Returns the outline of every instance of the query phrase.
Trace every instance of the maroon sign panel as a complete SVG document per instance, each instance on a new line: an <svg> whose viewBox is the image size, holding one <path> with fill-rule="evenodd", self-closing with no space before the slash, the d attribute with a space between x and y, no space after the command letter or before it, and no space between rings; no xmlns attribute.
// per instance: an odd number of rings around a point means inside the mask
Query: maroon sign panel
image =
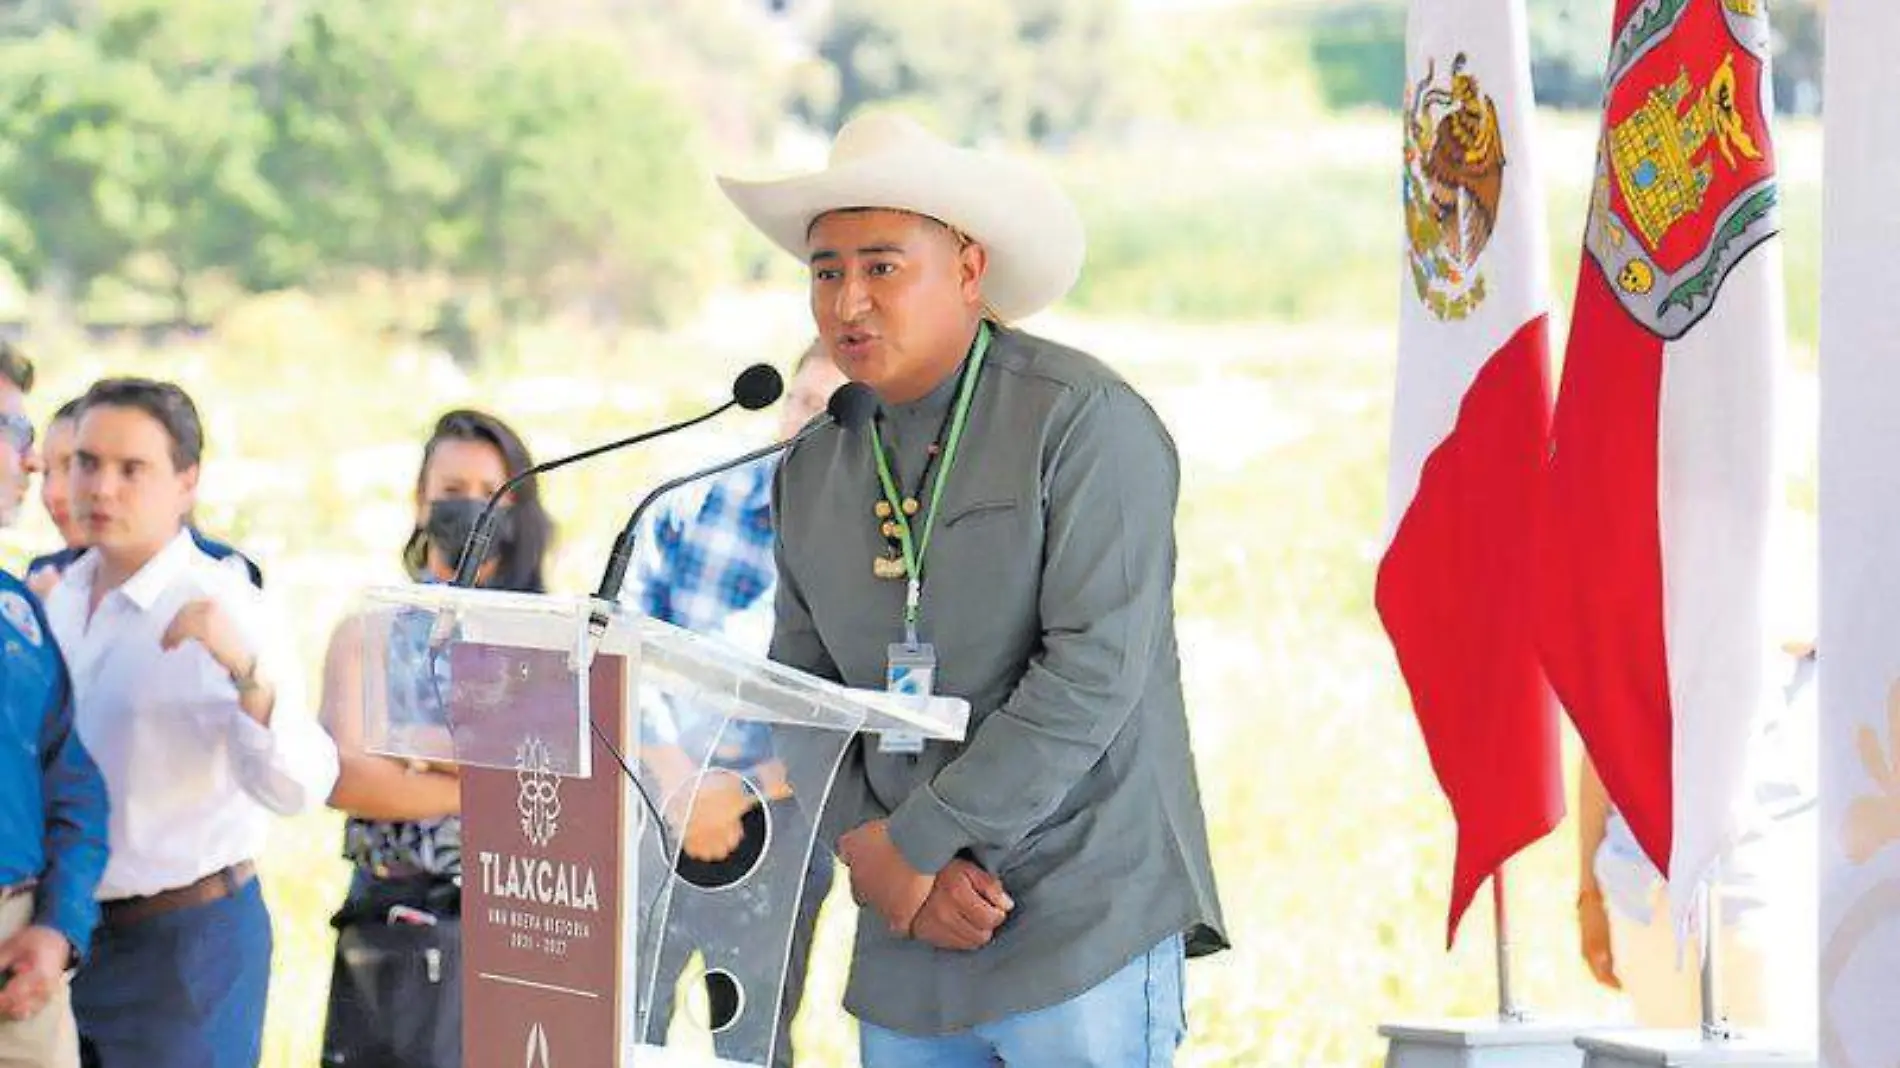
<svg viewBox="0 0 1900 1068"><path fill-rule="evenodd" d="M568 703L565 708L495 709L522 725L514 771L467 767L463 771L464 1064L469 1068L601 1068L615 1064L622 1022L621 976L623 797L618 765L596 738L590 779L564 778L545 769L557 765L551 754L574 745L573 739L542 739L535 734L536 725L574 721L572 686L518 692L518 700ZM594 660L590 681L590 716L617 748L624 750L624 658L601 655ZM555 677L566 671L564 651L508 650L523 662L524 676ZM493 664L496 651L470 647L471 664ZM464 663L460 649L452 658L452 674Z"/></svg>

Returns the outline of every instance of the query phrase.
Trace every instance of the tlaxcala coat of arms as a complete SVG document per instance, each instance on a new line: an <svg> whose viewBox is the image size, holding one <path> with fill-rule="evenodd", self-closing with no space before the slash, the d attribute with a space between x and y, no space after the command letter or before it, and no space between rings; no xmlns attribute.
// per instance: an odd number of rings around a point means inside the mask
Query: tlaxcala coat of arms
<svg viewBox="0 0 1900 1068"><path fill-rule="evenodd" d="M1584 244L1627 312L1652 333L1671 341L1684 335L1712 308L1723 281L1746 254L1773 236L1778 228L1777 191L1767 120L1769 27L1761 0L1650 0L1633 8L1616 30L1610 57L1604 127Z"/></svg>
<svg viewBox="0 0 1900 1068"><path fill-rule="evenodd" d="M1506 151L1494 101L1484 94L1476 76L1467 70L1467 57L1462 52L1451 61L1448 78L1439 82L1437 62L1430 62L1423 78L1405 88L1404 204L1410 269L1417 297L1430 314L1442 321L1463 320L1482 304L1488 292L1479 260L1494 232L1504 187Z"/></svg>

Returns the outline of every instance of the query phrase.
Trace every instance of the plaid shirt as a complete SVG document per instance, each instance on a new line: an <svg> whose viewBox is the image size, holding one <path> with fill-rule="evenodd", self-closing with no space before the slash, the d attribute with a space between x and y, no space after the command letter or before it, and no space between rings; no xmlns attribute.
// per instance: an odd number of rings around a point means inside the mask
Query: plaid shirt
<svg viewBox="0 0 1900 1068"><path fill-rule="evenodd" d="M776 457L740 467L699 487L683 488L662 501L642 534L634 577L622 591L622 598L650 616L696 632L722 636L753 653L766 652L758 636L760 613L764 613L764 633L769 636L772 596L776 581L770 502ZM762 726L734 724L721 732L718 717L683 715L677 705L669 710L650 709L645 719L648 734L698 754L715 745L713 763L727 767L751 767L770 756L770 730Z"/></svg>
<svg viewBox="0 0 1900 1068"><path fill-rule="evenodd" d="M662 501L643 536L630 598L645 614L698 633L718 633L732 614L748 609L772 592L776 580L770 505L771 482L777 465L770 459L738 468L699 487L682 488Z"/></svg>

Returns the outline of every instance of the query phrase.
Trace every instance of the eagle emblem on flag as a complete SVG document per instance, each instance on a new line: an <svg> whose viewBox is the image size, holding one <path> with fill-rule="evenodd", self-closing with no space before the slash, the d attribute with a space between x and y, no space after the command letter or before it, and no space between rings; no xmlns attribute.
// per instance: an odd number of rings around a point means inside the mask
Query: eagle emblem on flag
<svg viewBox="0 0 1900 1068"><path fill-rule="evenodd" d="M1448 81L1438 84L1436 62L1429 63L1424 78L1406 88L1404 200L1411 272L1418 298L1433 316L1446 322L1465 318L1482 303L1488 290L1478 264L1497 224L1507 155L1496 106L1467 67L1467 58L1462 52L1452 60Z"/></svg>
<svg viewBox="0 0 1900 1068"><path fill-rule="evenodd" d="M1767 130L1770 85L1767 70L1769 33L1766 15L1753 0L1649 0L1623 22L1613 46L1604 127L1584 244L1627 313L1653 333L1670 341L1685 335L1713 306L1724 279L1744 256L1778 231L1778 196ZM1669 50L1655 47L1673 37Z"/></svg>

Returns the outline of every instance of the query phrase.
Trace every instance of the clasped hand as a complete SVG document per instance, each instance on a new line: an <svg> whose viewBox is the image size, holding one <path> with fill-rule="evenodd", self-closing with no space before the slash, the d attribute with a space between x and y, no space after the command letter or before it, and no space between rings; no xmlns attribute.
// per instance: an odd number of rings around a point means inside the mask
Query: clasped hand
<svg viewBox="0 0 1900 1068"><path fill-rule="evenodd" d="M853 895L860 906L877 910L894 934L914 938L943 950L972 951L987 945L1015 906L998 878L970 860L956 857L933 877L912 868L889 838L887 822L878 819L844 835L839 844L839 857L849 870Z"/></svg>

